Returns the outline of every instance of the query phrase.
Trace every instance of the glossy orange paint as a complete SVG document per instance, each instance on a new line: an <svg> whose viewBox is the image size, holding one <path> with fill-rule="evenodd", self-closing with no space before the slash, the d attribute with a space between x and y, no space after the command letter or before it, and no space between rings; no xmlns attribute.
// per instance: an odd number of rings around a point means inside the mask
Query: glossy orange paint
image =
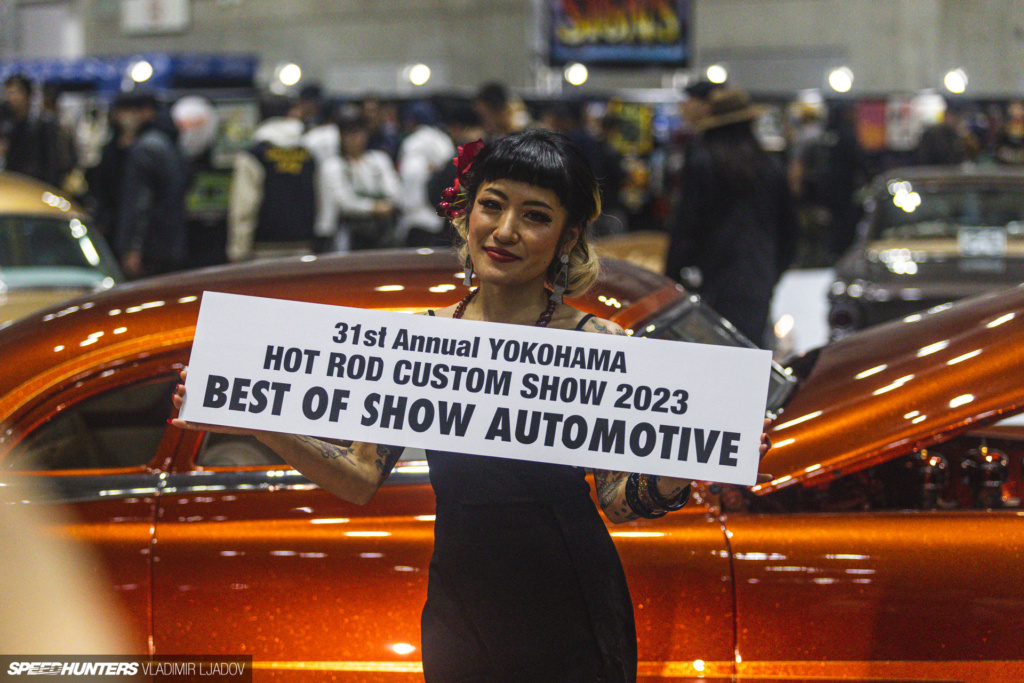
<svg viewBox="0 0 1024 683"><path fill-rule="evenodd" d="M610 527L626 569L637 617L641 680L1013 680L1022 660L1014 635L1024 630L1020 585L1024 539L1018 510L763 514L723 512L714 487L697 485L688 507L663 519ZM257 680L420 681L419 624L432 536L433 497L417 463L402 463L372 502L362 508L331 497L285 467L204 468L194 465L202 435L168 428L151 461L135 474L160 478L158 496L120 494L75 505L86 520L61 532L96 543L106 560L111 586L125 586L148 569L152 629L138 635L156 653L253 654ZM170 378L186 361L202 292L211 290L403 310L445 306L463 295L449 254L386 253L220 268L124 287L41 313L0 332L6 372L0 377L0 464L20 437L86 397L150 377ZM808 487L995 418L984 411L1001 397L1000 413L1020 409L1012 383L1020 363L1019 293L966 305L966 313L935 313L905 327L861 333L825 350L777 426L767 471L827 471ZM686 295L662 277L611 264L599 288L577 305L634 327ZM947 424L936 407L887 403L903 384L930 401L944 396L953 419ZM134 615L147 608L145 589L122 590ZM111 471L48 474L51 480L104 479ZM948 405L967 385L975 399L951 410ZM991 435L1024 444L1019 432L1000 428ZM793 490L779 482L760 491L768 498ZM1012 451L1016 485L1019 491L1021 452ZM871 395L908 374L916 375L892 390ZM929 426L908 436L905 424ZM858 379L857 375L882 364L888 367ZM930 417L915 423L912 409Z"/></svg>
<svg viewBox="0 0 1024 683"><path fill-rule="evenodd" d="M466 294L454 256L445 250L424 254L416 252L362 252L358 255L309 257L208 269L123 286L102 296L79 299L25 318L6 329L4 339L5 375L0 382L0 423L18 421L29 403L78 379L81 374L102 366L120 366L136 358L185 349L191 344L203 291L214 291L389 310L412 311L448 306ZM607 265L601 285L571 304L610 320L659 288L676 291L673 283L652 273L612 262ZM0 434L0 449L10 435Z"/></svg>
<svg viewBox="0 0 1024 683"><path fill-rule="evenodd" d="M756 490L766 492L802 481L824 480L889 459L894 455L933 445L967 429L979 427L1024 410L1024 290L1022 286L977 298L949 310L949 306L878 327L821 349L811 374L782 413L771 432L774 447L762 466L777 478Z"/></svg>

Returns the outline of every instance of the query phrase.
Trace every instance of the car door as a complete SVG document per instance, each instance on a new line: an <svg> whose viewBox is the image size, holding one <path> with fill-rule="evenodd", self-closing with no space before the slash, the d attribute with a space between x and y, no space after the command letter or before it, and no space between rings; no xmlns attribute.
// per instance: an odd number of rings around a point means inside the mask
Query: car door
<svg viewBox="0 0 1024 683"><path fill-rule="evenodd" d="M641 681L693 679L708 680L731 680L735 670L733 584L726 534L719 518L705 501L705 487L697 485L691 499L684 509L657 520L643 520L610 526L609 530L621 557L634 607L637 631L638 674Z"/></svg>
<svg viewBox="0 0 1024 683"><path fill-rule="evenodd" d="M6 454L2 463L6 485L26 490L20 501L27 506L60 506L66 515L49 529L55 536L90 547L84 556L87 571L96 577L99 584L115 596L123 612L113 620L124 628L132 654L150 653L150 557L157 498L162 477L159 466L168 459L178 435L170 433L165 422L170 411L168 398L176 380L171 374L148 374L135 365L118 370L110 369L81 378L35 405L19 422L25 431L17 445Z"/></svg>
<svg viewBox="0 0 1024 683"><path fill-rule="evenodd" d="M1001 681L1018 680L1023 670L1019 635L1024 629L1024 564L1024 518L1021 506L1021 460L1024 453L1024 432L975 433L815 486L796 486L756 499L724 486L722 503L735 567L739 674L754 677L792 676L817 680L883 679Z"/></svg>
<svg viewBox="0 0 1024 683"><path fill-rule="evenodd" d="M434 501L427 478L425 461L401 461L372 502L364 506L350 504L317 487L251 438L192 432L184 442L182 454L160 500L154 549L154 642L157 653L252 655L260 678L274 672L289 678L363 680L372 672L395 674L387 680L420 680L420 614L426 595L427 572L432 550Z"/></svg>

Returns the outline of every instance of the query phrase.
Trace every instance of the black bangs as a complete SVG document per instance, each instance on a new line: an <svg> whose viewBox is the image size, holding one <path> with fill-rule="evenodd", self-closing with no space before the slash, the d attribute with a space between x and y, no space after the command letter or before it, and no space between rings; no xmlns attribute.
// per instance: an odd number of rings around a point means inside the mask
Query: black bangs
<svg viewBox="0 0 1024 683"><path fill-rule="evenodd" d="M565 136L541 130L527 130L487 143L474 162L469 173L469 188L474 195L482 183L505 179L543 187L554 192L568 212L568 223L581 226L592 219L597 207L595 200L597 182L592 170L579 148Z"/></svg>

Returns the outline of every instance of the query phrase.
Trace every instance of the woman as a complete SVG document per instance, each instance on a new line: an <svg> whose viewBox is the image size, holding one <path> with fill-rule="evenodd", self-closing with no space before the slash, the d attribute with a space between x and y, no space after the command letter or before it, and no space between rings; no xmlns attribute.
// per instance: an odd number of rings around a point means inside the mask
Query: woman
<svg viewBox="0 0 1024 683"><path fill-rule="evenodd" d="M323 205L325 217L317 229L336 230L332 247L334 251L362 250L385 246L393 231L395 203L401 193L401 183L390 157L382 151L367 149L369 134L368 124L362 116L355 114L344 114L339 120L341 155L326 158L318 172L318 198Z"/></svg>
<svg viewBox="0 0 1024 683"><path fill-rule="evenodd" d="M422 623L423 666L427 681L634 681L636 677L636 641L632 604L616 549L592 502L584 471L573 467L482 456L428 451L431 482L436 494L435 544ZM435 316L623 334L618 324L585 314L561 302L561 294L578 295L596 280L597 260L584 239L585 227L601 212L597 183L580 150L562 136L542 131L525 131L486 144L475 157L477 145L460 147L458 187L448 189L439 210L452 219L463 245L467 282L475 272L480 286L455 305L428 313ZM260 433L256 436L318 485L352 502L365 503L372 497L398 459L401 449L361 443L344 444L300 436ZM612 522L658 517L685 504L690 488L687 480L594 471L600 507ZM184 388L178 387L174 404L180 407Z"/></svg>

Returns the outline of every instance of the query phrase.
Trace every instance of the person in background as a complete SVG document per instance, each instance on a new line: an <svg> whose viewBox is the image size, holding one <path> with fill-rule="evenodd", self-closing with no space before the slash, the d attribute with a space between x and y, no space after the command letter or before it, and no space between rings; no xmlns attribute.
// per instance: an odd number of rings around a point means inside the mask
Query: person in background
<svg viewBox="0 0 1024 683"><path fill-rule="evenodd" d="M805 267L826 267L833 263L831 228L833 217L830 207L829 186L835 140L834 134L826 134L826 121L830 115L822 101L797 101L792 106L792 128L789 145L787 171L789 187L795 202L800 232L797 248L796 260L799 265Z"/></svg>
<svg viewBox="0 0 1024 683"><path fill-rule="evenodd" d="M387 245L393 230L395 205L402 191L402 185L390 157L380 150L367 150L369 132L367 123L357 110L342 112L337 121L341 142L341 154L326 159L318 168L318 195L322 203L320 215L324 223L318 223L317 230L318 237L331 241L328 250L342 251L369 249Z"/></svg>
<svg viewBox="0 0 1024 683"><path fill-rule="evenodd" d="M436 206L428 195L427 186L432 175L443 166L451 163L455 148L447 134L438 128L438 118L435 107L426 101L418 101L410 105L404 114L410 134L402 141L399 151L397 167L402 183L402 192L400 204L402 215L398 222L397 239L412 247L445 245L447 239L444 234L445 220L437 215Z"/></svg>
<svg viewBox="0 0 1024 683"><path fill-rule="evenodd" d="M396 108L392 103L382 103L377 95L367 94L359 103L362 115L367 122L369 132L368 149L382 151L389 155L393 161L397 160L399 146L401 139Z"/></svg>
<svg viewBox="0 0 1024 683"><path fill-rule="evenodd" d="M89 189L89 197L93 217L106 239L112 251L120 263L122 255L119 251L118 231L120 226L120 216L124 171L130 150L135 140L136 130L125 124L125 95L119 95L110 104L107 115L107 124L109 136L102 148L98 164L86 172L86 179Z"/></svg>
<svg viewBox="0 0 1024 683"><path fill-rule="evenodd" d="M976 158L979 151L979 144L967 126L961 112L957 108L949 107L943 114L940 121L925 128L919 141L915 156L916 163L922 165L957 165Z"/></svg>
<svg viewBox="0 0 1024 683"><path fill-rule="evenodd" d="M117 247L125 275L131 279L161 274L181 269L188 254L185 198L190 180L187 165L177 146L177 130L169 117L159 116L157 97L147 91L127 95L122 101L122 125L131 130L134 138L126 159L118 214Z"/></svg>
<svg viewBox="0 0 1024 683"><path fill-rule="evenodd" d="M752 130L753 122L761 112L741 90L721 87L709 96L709 113L697 122L698 138L694 140L685 162L680 210L671 236L666 268L666 275L679 281L683 267L694 266L700 270L701 282L698 291L709 306L729 321L748 339L762 348L767 347L766 330L773 287L793 259L797 232L796 221L785 174L757 141Z"/></svg>
<svg viewBox="0 0 1024 683"><path fill-rule="evenodd" d="M725 86L724 85L705 80L700 80L685 87L684 91L686 96L680 104L680 114L684 121L692 128L699 121L705 118L710 112L709 98L712 92Z"/></svg>
<svg viewBox="0 0 1024 683"><path fill-rule="evenodd" d="M521 128L516 125L514 107L507 89L504 84L496 81L484 83L478 90L473 101L473 106L481 120L486 138L490 139L507 135Z"/></svg>
<svg viewBox="0 0 1024 683"><path fill-rule="evenodd" d="M850 103L839 102L830 108L825 138L829 146L829 160L825 200L831 219L829 234L830 263L835 263L855 241L857 226L862 213L862 206L856 196L857 190L869 180L863 153L857 137L854 118L854 108Z"/></svg>
<svg viewBox="0 0 1024 683"><path fill-rule="evenodd" d="M56 157L57 130L54 121L32 114L33 83L26 77L20 74L14 74L5 79L3 109L0 115L0 149L3 153L3 168L32 177L59 187L61 179Z"/></svg>
<svg viewBox="0 0 1024 683"><path fill-rule="evenodd" d="M999 163L1014 165L1024 165L1024 102L1016 101L1010 103L1007 108L1007 115L996 144L995 158Z"/></svg>
<svg viewBox="0 0 1024 683"><path fill-rule="evenodd" d="M186 224L188 228L188 250L187 269L223 264L226 260L225 250L227 230L228 192L231 170L218 167L213 161L213 147L220 124L220 118L217 110L208 98L196 95L187 95L177 100L170 109L171 117L179 131L178 145L189 165L192 181L186 200Z"/></svg>
<svg viewBox="0 0 1024 683"><path fill-rule="evenodd" d="M304 128L300 112L289 97L268 94L261 103L262 122L254 132L250 146L236 156L231 184L229 209L227 257L232 262L261 258L310 254L313 249L316 212L315 163L313 155L302 143Z"/></svg>
<svg viewBox="0 0 1024 683"><path fill-rule="evenodd" d="M316 215L314 223L314 252L321 253L335 249L334 240L337 230L337 213L335 205L322 195L323 184L320 180L325 163L329 160L337 157L341 152L341 136L338 125L339 108L324 103L322 114L317 117L320 122L305 133L302 139L302 145L309 150L314 159L316 196Z"/></svg>
<svg viewBox="0 0 1024 683"><path fill-rule="evenodd" d="M482 139L484 135L480 117L469 104L458 102L450 106L446 114L444 129L455 145L460 146ZM433 173L428 183L427 190L429 200L435 204L442 202L444 189L453 186L458 172L454 164L448 163L443 165ZM438 233L438 245L447 245L451 244L452 233L447 228Z"/></svg>
<svg viewBox="0 0 1024 683"><path fill-rule="evenodd" d="M325 104L322 87L316 83L303 86L300 90L295 103L296 115L303 123L307 131L319 126L325 119Z"/></svg>
<svg viewBox="0 0 1024 683"><path fill-rule="evenodd" d="M61 120L58 104L62 89L57 83L43 83L42 91L40 119L45 129L51 131L54 136L48 142L52 156L52 176L55 186L75 196L81 196L84 192L83 177L78 169L79 161L74 130L70 125L65 125Z"/></svg>

